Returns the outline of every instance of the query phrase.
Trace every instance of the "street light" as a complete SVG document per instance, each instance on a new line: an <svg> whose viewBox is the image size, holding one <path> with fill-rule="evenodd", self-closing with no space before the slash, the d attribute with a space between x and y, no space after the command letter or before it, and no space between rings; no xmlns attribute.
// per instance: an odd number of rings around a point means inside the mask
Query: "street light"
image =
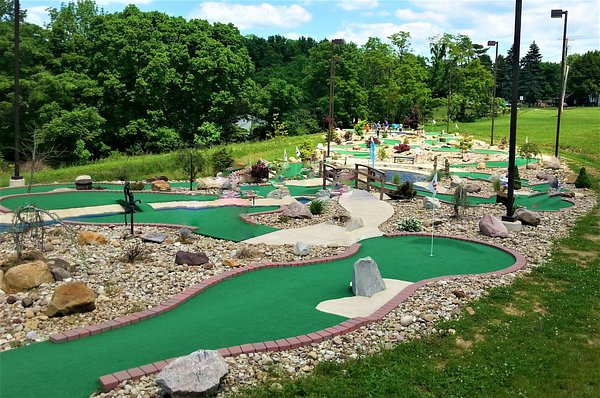
<svg viewBox="0 0 600 398"><path fill-rule="evenodd" d="M20 59L19 51L20 29L20 7L19 0L15 0L14 5L14 152L14 174L9 185L14 186L22 185L23 178L20 174L19 166L20 160L19 156L20 150L20 144L19 133L20 123L19 119L20 113L20 101L19 97L20 87L20 79L19 75L20 67L19 63Z"/></svg>
<svg viewBox="0 0 600 398"><path fill-rule="evenodd" d="M568 11L560 9L551 10L551 18L561 18L564 13L564 27L562 45L561 73L561 78L560 87L558 108L557 123L556 140L555 147L555 157L558 157L558 152L559 140L561 117L562 112L566 86L565 77L565 68L566 46L567 38L566 40L567 27L567 23Z"/></svg>
<svg viewBox="0 0 600 398"><path fill-rule="evenodd" d="M344 44L344 39L332 39L331 42L331 50L330 69L329 92L329 112L328 114L329 122L327 138L327 157L331 156L330 155L330 143L332 138L333 122L334 107L335 91L335 67L336 63L335 54L335 45L340 45Z"/></svg>
<svg viewBox="0 0 600 398"><path fill-rule="evenodd" d="M452 60L448 59L444 60L444 61L448 66L448 87L447 108L447 126L446 133L449 133L450 129L449 127L450 125L450 114L451 92L451 66Z"/></svg>
<svg viewBox="0 0 600 398"><path fill-rule="evenodd" d="M495 101L496 96L497 74L498 49L498 41L488 41L487 44L489 46L495 46L495 50L494 73L494 82L492 96L492 102L491 125L491 135L490 146L494 145L493 144L494 138L494 124L496 108L496 99Z"/></svg>

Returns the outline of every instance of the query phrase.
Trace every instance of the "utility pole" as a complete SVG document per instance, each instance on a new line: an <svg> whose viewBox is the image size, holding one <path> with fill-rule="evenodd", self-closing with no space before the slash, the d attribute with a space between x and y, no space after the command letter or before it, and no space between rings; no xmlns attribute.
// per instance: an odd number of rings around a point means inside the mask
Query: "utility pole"
<svg viewBox="0 0 600 398"><path fill-rule="evenodd" d="M335 49L335 45L340 45L344 43L343 39L332 39L331 42L330 70L329 89L329 106L328 119L329 119L327 139L327 157L331 156L330 155L330 145L332 138L334 112L335 90L335 78L336 64Z"/></svg>
<svg viewBox="0 0 600 398"><path fill-rule="evenodd" d="M498 41L488 41L488 46L494 45L495 47L494 75L494 82L492 96L492 102L491 125L491 135L490 146L492 146L494 141L494 126L496 107L496 96L497 76L497 72L498 50Z"/></svg>
<svg viewBox="0 0 600 398"><path fill-rule="evenodd" d="M14 176L10 179L17 183L13 185L20 185L23 179L20 175L20 139L19 135L20 127L20 73L20 21L20 7L19 0L15 0L14 5Z"/></svg>

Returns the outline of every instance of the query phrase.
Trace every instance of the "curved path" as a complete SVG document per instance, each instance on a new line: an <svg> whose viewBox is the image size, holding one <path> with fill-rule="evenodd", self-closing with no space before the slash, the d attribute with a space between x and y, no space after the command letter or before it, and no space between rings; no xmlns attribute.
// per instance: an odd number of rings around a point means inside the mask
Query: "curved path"
<svg viewBox="0 0 600 398"><path fill-rule="evenodd" d="M389 204L380 200L368 192L362 190L354 189L342 195L339 200L340 205L346 209L352 217L360 217L364 223L363 227L350 231L343 227L327 223L323 223L300 228L281 230L255 237L244 241L248 243L264 243L273 245L294 244L299 241L314 245L339 245L348 246L363 239L384 235L377 227L391 217L394 213L393 207Z"/></svg>

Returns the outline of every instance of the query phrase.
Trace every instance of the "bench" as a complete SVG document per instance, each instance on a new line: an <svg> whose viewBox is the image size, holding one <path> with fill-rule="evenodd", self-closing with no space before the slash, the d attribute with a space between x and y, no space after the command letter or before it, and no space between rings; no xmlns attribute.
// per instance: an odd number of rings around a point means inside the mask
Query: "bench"
<svg viewBox="0 0 600 398"><path fill-rule="evenodd" d="M393 156L393 162L396 163L404 161L410 161L413 165L415 162L415 157L409 156L399 156L395 155L397 156Z"/></svg>

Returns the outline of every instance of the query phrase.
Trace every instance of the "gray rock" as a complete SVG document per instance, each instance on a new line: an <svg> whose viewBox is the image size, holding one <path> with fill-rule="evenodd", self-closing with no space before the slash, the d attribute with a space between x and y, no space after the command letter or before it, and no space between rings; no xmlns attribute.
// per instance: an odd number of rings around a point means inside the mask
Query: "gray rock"
<svg viewBox="0 0 600 398"><path fill-rule="evenodd" d="M432 322L435 318L435 315L431 313L427 313L427 314L422 315L422 319L428 322Z"/></svg>
<svg viewBox="0 0 600 398"><path fill-rule="evenodd" d="M308 255L310 251L310 246L304 242L298 241L295 245L293 251L295 255L304 256Z"/></svg>
<svg viewBox="0 0 600 398"><path fill-rule="evenodd" d="M475 183L468 183L464 185L464 188L467 193L476 193L481 191L481 186Z"/></svg>
<svg viewBox="0 0 600 398"><path fill-rule="evenodd" d="M315 193L316 198L330 198L330 191L325 189L321 189Z"/></svg>
<svg viewBox="0 0 600 398"><path fill-rule="evenodd" d="M201 252L196 253L183 251L177 251L175 258L175 263L179 265L187 264L188 265L201 265L205 264L209 262L209 258L205 253Z"/></svg>
<svg viewBox="0 0 600 398"><path fill-rule="evenodd" d="M64 269L70 272L72 272L77 268L77 264L72 264L65 260L61 258L55 257L57 258L51 258L47 260L47 263L50 268L59 267Z"/></svg>
<svg viewBox="0 0 600 398"><path fill-rule="evenodd" d="M505 238L509 236L509 232L507 228L500 219L491 215L486 215L479 221L479 229L482 234L486 236L493 237L498 237Z"/></svg>
<svg viewBox="0 0 600 398"><path fill-rule="evenodd" d="M425 196L423 199L423 208L430 210L433 209L438 209L442 206L441 205L440 201L436 198L430 197Z"/></svg>
<svg viewBox="0 0 600 398"><path fill-rule="evenodd" d="M167 235L160 233L154 233L150 232L145 234L141 237L142 241L150 242L155 243L161 243L165 241L167 237Z"/></svg>
<svg viewBox="0 0 600 398"><path fill-rule="evenodd" d="M400 324L405 327L408 326L414 322L414 317L411 315L403 315L400 320Z"/></svg>
<svg viewBox="0 0 600 398"><path fill-rule="evenodd" d="M456 187L462 184L463 184L463 182L462 178L458 176L453 174L452 176L451 174L451 187Z"/></svg>
<svg viewBox="0 0 600 398"><path fill-rule="evenodd" d="M308 218L312 218L312 214L310 211L309 207L301 203L297 202L293 202L290 204L282 207L282 214L290 218L298 218L303 219Z"/></svg>
<svg viewBox="0 0 600 398"><path fill-rule="evenodd" d="M76 190L88 190L92 188L92 184L93 184L92 178L88 175L81 175L77 177L76 176L75 182Z"/></svg>
<svg viewBox="0 0 600 398"><path fill-rule="evenodd" d="M222 356L216 351L210 350L200 350L186 356L177 359L165 367L157 376L155 380L158 385L168 394L173 398L188 397L199 397L211 395L217 392L220 381L228 373L228 367L226 362Z"/></svg>
<svg viewBox="0 0 600 398"><path fill-rule="evenodd" d="M30 331L26 334L26 338L30 340L35 340L37 337L37 332L35 331Z"/></svg>
<svg viewBox="0 0 600 398"><path fill-rule="evenodd" d="M526 225L537 226L540 224L541 220L540 216L536 213L532 211L526 209L520 208L515 213L516 217L520 220L522 224Z"/></svg>
<svg viewBox="0 0 600 398"><path fill-rule="evenodd" d="M282 189L275 189L267 194L267 198L276 199L282 199L287 196L290 196L289 192Z"/></svg>
<svg viewBox="0 0 600 398"><path fill-rule="evenodd" d="M33 305L33 301L30 297L26 297L21 300L21 305L25 308L31 307Z"/></svg>
<svg viewBox="0 0 600 398"><path fill-rule="evenodd" d="M19 300L15 297L16 296L10 295L6 298L6 303L9 304L13 304L17 301Z"/></svg>
<svg viewBox="0 0 600 398"><path fill-rule="evenodd" d="M545 172L540 172L536 173L536 178L542 180L548 180L548 179L550 175Z"/></svg>
<svg viewBox="0 0 600 398"><path fill-rule="evenodd" d="M360 217L352 217L346 222L345 227L346 231L351 231L364 227L364 223L362 218Z"/></svg>
<svg viewBox="0 0 600 398"><path fill-rule="evenodd" d="M555 157L551 157L553 158L546 159L544 162L544 167L547 168L551 169L556 170L560 169L560 165L561 165L559 158Z"/></svg>
<svg viewBox="0 0 600 398"><path fill-rule="evenodd" d="M72 277L71 273L65 269L61 267L52 267L51 270L50 270L56 281L62 281L64 280Z"/></svg>
<svg viewBox="0 0 600 398"><path fill-rule="evenodd" d="M353 266L352 291L357 296L361 296L370 297L378 292L386 289L386 285L382 278L376 262L370 257L358 259Z"/></svg>

